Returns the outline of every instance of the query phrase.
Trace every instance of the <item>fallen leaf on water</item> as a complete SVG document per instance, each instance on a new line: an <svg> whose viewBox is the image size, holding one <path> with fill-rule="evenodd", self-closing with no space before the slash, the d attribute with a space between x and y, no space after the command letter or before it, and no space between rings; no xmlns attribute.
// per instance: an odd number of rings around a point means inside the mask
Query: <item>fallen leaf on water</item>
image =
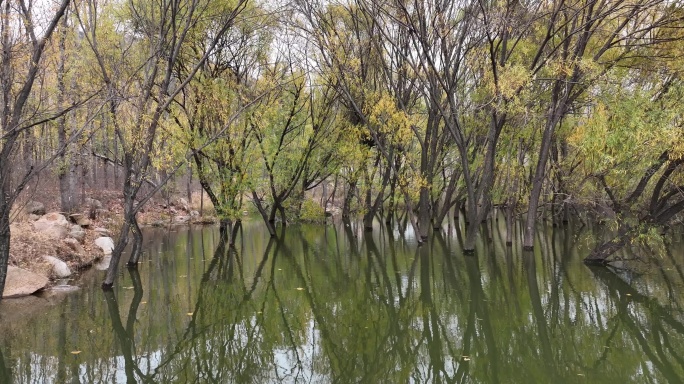
<svg viewBox="0 0 684 384"><path fill-rule="evenodd" d="M134 287L132 286L127 286L129 287L124 287L124 289L131 290L129 289L134 289Z"/></svg>
<svg viewBox="0 0 684 384"><path fill-rule="evenodd" d="M74 350L76 351L71 351L71 354L76 355L81 353L81 351L79 350Z"/></svg>
<svg viewBox="0 0 684 384"><path fill-rule="evenodd" d="M296 288L296 290L301 291L305 289L301 287L297 287L299 288Z"/></svg>
<svg viewBox="0 0 684 384"><path fill-rule="evenodd" d="M146 301L142 301L141 304L145 304L148 302Z"/></svg>
<svg viewBox="0 0 684 384"><path fill-rule="evenodd" d="M178 277L183 278L187 277L187 275L186 275L182 275Z"/></svg>
<svg viewBox="0 0 684 384"><path fill-rule="evenodd" d="M577 376L586 376L584 374L580 373L578 373Z"/></svg>
<svg viewBox="0 0 684 384"><path fill-rule="evenodd" d="M188 312L187 315L189 316L193 316L194 313L192 312Z"/></svg>
<svg viewBox="0 0 684 384"><path fill-rule="evenodd" d="M472 359L468 356L462 356L462 360L465 361L469 361Z"/></svg>
<svg viewBox="0 0 684 384"><path fill-rule="evenodd" d="M633 296L629 293L627 293L626 296Z"/></svg>

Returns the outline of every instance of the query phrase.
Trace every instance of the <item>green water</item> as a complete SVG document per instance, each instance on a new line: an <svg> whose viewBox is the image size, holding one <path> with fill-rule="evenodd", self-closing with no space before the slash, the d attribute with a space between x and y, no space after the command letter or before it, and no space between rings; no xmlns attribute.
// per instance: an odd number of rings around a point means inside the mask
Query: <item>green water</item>
<svg viewBox="0 0 684 384"><path fill-rule="evenodd" d="M74 293L51 293L21 301L6 300L0 304L0 383L110 383L114 382L199 383L335 382L340 383L614 383L681 382L684 378L684 350L683 273L669 259L681 256L681 241L673 241L668 252L637 273L589 269L580 262L595 238L587 229L550 227L540 233L538 246L532 254L502 245L502 229L495 225L482 233L476 256L463 256L456 233L437 235L420 248L410 237L378 226L372 235L341 225L288 227L279 240L270 241L260 222L245 222L234 250L220 248L217 228L147 232L145 254L137 272L123 268L112 293L99 289L104 273L93 269L71 283L82 287Z"/></svg>

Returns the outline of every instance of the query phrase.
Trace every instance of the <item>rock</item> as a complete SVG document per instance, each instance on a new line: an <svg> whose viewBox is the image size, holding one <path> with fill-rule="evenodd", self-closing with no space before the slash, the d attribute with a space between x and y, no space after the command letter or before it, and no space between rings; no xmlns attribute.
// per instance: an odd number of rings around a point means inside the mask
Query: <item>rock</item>
<svg viewBox="0 0 684 384"><path fill-rule="evenodd" d="M72 222L80 226L81 227L86 228L90 227L91 223L91 220L81 214L71 214L69 217Z"/></svg>
<svg viewBox="0 0 684 384"><path fill-rule="evenodd" d="M48 283L48 278L27 270L12 266L8 266L5 287L3 294L3 298L9 298L20 297L30 295L44 288Z"/></svg>
<svg viewBox="0 0 684 384"><path fill-rule="evenodd" d="M187 200L186 199L181 197L182 198L177 199L175 203L176 206L186 212L189 212L190 210L189 204Z"/></svg>
<svg viewBox="0 0 684 384"><path fill-rule="evenodd" d="M95 245L101 248L105 255L110 255L112 252L114 248L114 243L112 238L110 237L100 237L95 240Z"/></svg>
<svg viewBox="0 0 684 384"><path fill-rule="evenodd" d="M193 210L191 211L190 212L190 216L194 218L195 217L199 217L200 215L198 211L194 210Z"/></svg>
<svg viewBox="0 0 684 384"><path fill-rule="evenodd" d="M106 254L104 257L94 264L95 269L100 270L107 270L111 261L111 254Z"/></svg>
<svg viewBox="0 0 684 384"><path fill-rule="evenodd" d="M103 236L109 236L111 235L109 231L107 229L99 227L98 227L94 229L95 232Z"/></svg>
<svg viewBox="0 0 684 384"><path fill-rule="evenodd" d="M85 231L81 226L76 224L71 227L71 230L69 234L70 237L79 241L79 242L83 242L86 236L86 232Z"/></svg>
<svg viewBox="0 0 684 384"><path fill-rule="evenodd" d="M59 294L71 293L80 290L79 286L74 286L66 284L59 284L61 285L56 285L52 287L47 291L50 295Z"/></svg>
<svg viewBox="0 0 684 384"><path fill-rule="evenodd" d="M64 243L76 254L81 255L85 254L85 250L84 249L78 240L74 238L68 238L63 240L63 244Z"/></svg>
<svg viewBox="0 0 684 384"><path fill-rule="evenodd" d="M174 216L174 223L179 224L187 223L190 219L190 216L184 215Z"/></svg>
<svg viewBox="0 0 684 384"><path fill-rule="evenodd" d="M49 256L44 256L43 259L52 265L52 271L54 275L58 278L65 278L70 276L71 272L67 264L63 261L55 257Z"/></svg>
<svg viewBox="0 0 684 384"><path fill-rule="evenodd" d="M63 239L68 235L70 228L69 224L65 216L59 213L53 212L43 216L33 223L34 229L45 234L54 239Z"/></svg>
<svg viewBox="0 0 684 384"><path fill-rule="evenodd" d="M25 205L24 210L27 214L32 214L40 216L45 215L46 211L45 212L45 207L43 203L35 201L30 201Z"/></svg>
<svg viewBox="0 0 684 384"><path fill-rule="evenodd" d="M41 217L35 214L29 214L28 217L28 221L34 222L35 221L39 219Z"/></svg>
<svg viewBox="0 0 684 384"><path fill-rule="evenodd" d="M90 198L86 198L85 201L85 202L88 207L91 207L97 209L102 209L103 207L102 203L98 200Z"/></svg>

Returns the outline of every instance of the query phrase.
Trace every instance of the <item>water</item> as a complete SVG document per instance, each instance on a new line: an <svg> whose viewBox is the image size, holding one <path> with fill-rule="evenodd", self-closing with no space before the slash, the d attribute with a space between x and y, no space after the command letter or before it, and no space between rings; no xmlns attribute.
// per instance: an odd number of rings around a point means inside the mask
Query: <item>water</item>
<svg viewBox="0 0 684 384"><path fill-rule="evenodd" d="M91 270L72 283L82 287L76 292L57 292L23 300L4 300L0 306L0 383L199 382L234 383L300 382L379 383L580 383L681 382L684 378L684 316L682 302L683 272L668 259L682 250L681 241L673 241L668 253L637 272L613 272L585 267L581 262L595 236L586 230L548 228L539 235L539 245L532 255L502 245L502 227L483 232L476 256L462 256L456 234L436 236L425 246L417 247L409 233L402 238L399 231L385 231L379 226L371 236L351 226L290 226L278 241L271 241L260 222L245 222L235 250L220 249L218 229L147 232L144 258L137 272L123 269L112 293L99 290L104 272Z"/></svg>

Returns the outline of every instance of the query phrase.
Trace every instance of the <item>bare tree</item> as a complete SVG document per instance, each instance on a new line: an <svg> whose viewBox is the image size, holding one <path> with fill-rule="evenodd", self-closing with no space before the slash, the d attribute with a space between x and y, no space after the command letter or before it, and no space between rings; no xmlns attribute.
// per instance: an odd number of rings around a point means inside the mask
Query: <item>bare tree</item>
<svg viewBox="0 0 684 384"><path fill-rule="evenodd" d="M70 1L62 0L48 16L47 23L42 23L34 14L31 5L22 0L16 1L5 0L0 2L0 43L2 47L2 59L0 63L0 89L2 100L0 108L0 293L4 291L10 247L10 213L13 203L32 177L36 175L41 166L30 165L20 174L15 174L18 148L22 137L33 128L46 121L56 118L65 112L51 108L47 110L31 111L33 116L42 116L38 119L28 118L25 110L30 99L33 95L34 83L44 67L43 54L60 20L64 15ZM38 25L45 25L44 29L36 30Z"/></svg>

